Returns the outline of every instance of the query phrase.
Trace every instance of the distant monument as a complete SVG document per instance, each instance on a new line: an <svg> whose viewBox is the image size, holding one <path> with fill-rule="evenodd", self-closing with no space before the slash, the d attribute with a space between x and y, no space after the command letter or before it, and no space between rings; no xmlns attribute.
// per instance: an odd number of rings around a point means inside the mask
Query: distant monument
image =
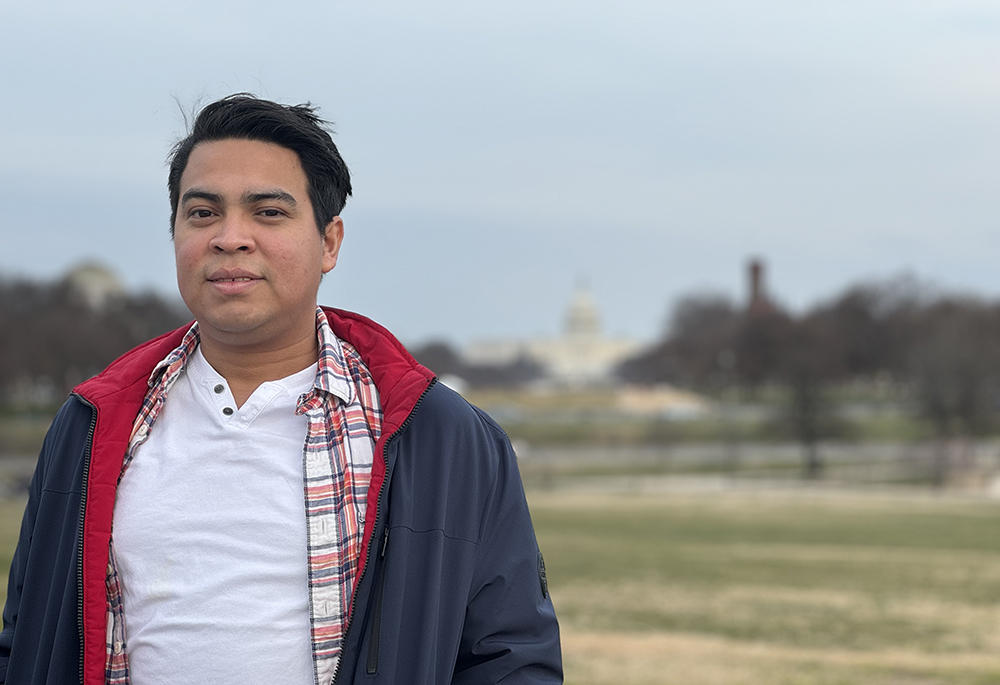
<svg viewBox="0 0 1000 685"><path fill-rule="evenodd" d="M747 305L747 311L751 316L771 314L775 312L776 308L767 293L765 282L765 266L762 260L758 258L754 258L749 261L747 270L749 282L749 297Z"/></svg>
<svg viewBox="0 0 1000 685"><path fill-rule="evenodd" d="M500 340L475 342L468 346L463 355L466 361L473 364L497 365L510 364L520 359L527 359L540 364L545 374L545 381L554 385L575 388L609 385L614 381L613 373L616 366L639 349L639 344L633 340L622 338L608 338L603 335L598 310L587 286L581 283L574 293L564 319L563 333L558 337L521 340Z"/></svg>
<svg viewBox="0 0 1000 685"><path fill-rule="evenodd" d="M125 287L115 274L108 268L96 262L84 262L71 269L64 278L73 293L81 299L93 310L102 310L111 302L127 295Z"/></svg>
<svg viewBox="0 0 1000 685"><path fill-rule="evenodd" d="M581 340L599 338L601 334L600 319L596 304L593 299L586 284L582 284L576 289L566 315L564 330L567 337Z"/></svg>

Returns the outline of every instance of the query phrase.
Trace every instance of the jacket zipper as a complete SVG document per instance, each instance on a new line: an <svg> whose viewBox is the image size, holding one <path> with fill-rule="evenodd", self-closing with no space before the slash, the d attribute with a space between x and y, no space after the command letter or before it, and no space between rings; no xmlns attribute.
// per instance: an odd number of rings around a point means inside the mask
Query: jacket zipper
<svg viewBox="0 0 1000 685"><path fill-rule="evenodd" d="M369 631L369 647L366 668L366 675L377 675L378 666L380 641L380 628L383 596L385 580L385 559L389 534L389 529L387 525L385 533L381 555L381 562L376 583L376 592L372 618Z"/></svg>
<svg viewBox="0 0 1000 685"><path fill-rule="evenodd" d="M80 646L79 664L80 668L80 681L81 685L85 684L84 667L85 658L84 639L84 616L83 557L84 523L89 481L89 471L91 459L93 438L96 429L97 407L77 393L72 394L93 411L85 449L81 495L80 512L78 522L78 545L77 580L78 598L77 605L78 631Z"/></svg>
<svg viewBox="0 0 1000 685"><path fill-rule="evenodd" d="M386 441L383 450L383 459L388 468L387 452L389 444L404 431L409 424L424 398L436 382L437 378L433 377L428 385L420 395L404 422L400 425ZM376 516L373 528L373 533L377 529L383 506L383 495L387 488L388 482L388 477L380 488L377 499ZM353 620L357 602L357 591L352 596L347 619L348 631L353 624ZM371 562L371 555L369 552L356 587L360 588ZM342 652L339 659L330 685L337 685L343 660ZM341 645L346 645L347 639L346 632Z"/></svg>

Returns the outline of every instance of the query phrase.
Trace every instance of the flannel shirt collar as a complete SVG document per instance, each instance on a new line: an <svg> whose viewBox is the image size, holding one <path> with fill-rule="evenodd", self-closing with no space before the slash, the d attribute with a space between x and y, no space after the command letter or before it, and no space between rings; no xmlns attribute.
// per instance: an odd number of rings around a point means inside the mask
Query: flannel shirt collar
<svg viewBox="0 0 1000 685"><path fill-rule="evenodd" d="M319 349L317 373L312 391L301 396L295 413L301 414L324 405L327 396L332 394L347 404L353 401L355 392L350 371L345 360L345 355L341 342L333 332L325 314L321 308L316 308L316 327ZM177 379L192 354L200 342L198 323L194 322L188 330L178 347L155 366L147 382L150 388L158 387L159 393L165 394Z"/></svg>
<svg viewBox="0 0 1000 685"><path fill-rule="evenodd" d="M317 307L316 314L316 324L319 349L317 374L312 392L305 394L300 400L296 413L302 414L325 403L326 395L331 394L342 400L345 405L354 401L355 391L351 373L347 365L341 341L334 334L325 314L321 308Z"/></svg>

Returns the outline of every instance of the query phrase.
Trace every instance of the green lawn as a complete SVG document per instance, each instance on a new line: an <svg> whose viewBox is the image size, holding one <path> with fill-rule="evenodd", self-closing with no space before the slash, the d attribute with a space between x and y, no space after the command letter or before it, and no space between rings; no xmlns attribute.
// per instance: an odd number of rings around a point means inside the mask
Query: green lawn
<svg viewBox="0 0 1000 685"><path fill-rule="evenodd" d="M567 682L580 684L789 685L915 685L1000 683L1000 502L923 494L883 496L800 492L776 495L737 493L649 495L578 494L536 491L528 494L537 534L546 558L550 586L562 628ZM24 502L0 502L0 565L8 567Z"/></svg>
<svg viewBox="0 0 1000 685"><path fill-rule="evenodd" d="M5 600L7 587L7 573L9 569L19 533L22 516L26 502L22 499L12 501L6 500L0 500L0 601Z"/></svg>
<svg viewBox="0 0 1000 685"><path fill-rule="evenodd" d="M922 496L697 494L660 496L556 494L536 492L529 498L564 636L567 683L1000 683L1000 502Z"/></svg>

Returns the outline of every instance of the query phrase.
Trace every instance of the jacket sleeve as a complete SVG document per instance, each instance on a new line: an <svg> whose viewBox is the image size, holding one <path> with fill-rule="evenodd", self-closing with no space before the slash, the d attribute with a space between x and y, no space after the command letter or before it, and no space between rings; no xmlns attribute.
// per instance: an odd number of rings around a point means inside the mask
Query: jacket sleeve
<svg viewBox="0 0 1000 685"><path fill-rule="evenodd" d="M558 624L548 592L541 554L537 545L513 451L505 435L494 425L499 461L496 479L485 506L473 580L453 681L457 684L506 683L562 683L562 671Z"/></svg>
<svg viewBox="0 0 1000 685"><path fill-rule="evenodd" d="M8 666L17 625L20 602L27 568L27 562L38 506L43 478L42 472L44 459L40 458L30 485L28 501L21 525L19 538L10 568L5 605L3 611L3 628L0 634L0 685L6 683Z"/></svg>
<svg viewBox="0 0 1000 685"><path fill-rule="evenodd" d="M31 483L17 546L11 563L0 643L0 683L71 682L78 679L79 638L77 616L78 592L77 587L76 554L83 468L82 456L91 422L91 410L71 399L59 410L47 433Z"/></svg>

